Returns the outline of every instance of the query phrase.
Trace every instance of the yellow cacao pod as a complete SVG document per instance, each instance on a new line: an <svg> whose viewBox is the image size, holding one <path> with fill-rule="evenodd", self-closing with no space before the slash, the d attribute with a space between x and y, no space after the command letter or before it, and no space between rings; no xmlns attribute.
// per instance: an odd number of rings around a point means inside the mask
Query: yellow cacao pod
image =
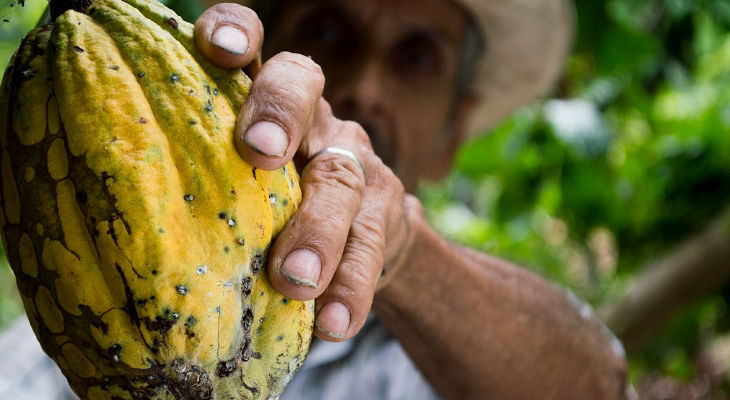
<svg viewBox="0 0 730 400"><path fill-rule="evenodd" d="M53 358L81 399L265 399L277 397L304 359L311 338L313 303L288 300L274 290L263 271L268 247L302 200L296 173L292 165L277 171L256 170L239 158L233 140L235 117L247 94L251 82L241 71L220 69L208 63L195 47L192 26L155 0L97 0L83 13L70 10L27 36L5 74L0 105L1 224L3 241L31 324L45 352Z"/></svg>

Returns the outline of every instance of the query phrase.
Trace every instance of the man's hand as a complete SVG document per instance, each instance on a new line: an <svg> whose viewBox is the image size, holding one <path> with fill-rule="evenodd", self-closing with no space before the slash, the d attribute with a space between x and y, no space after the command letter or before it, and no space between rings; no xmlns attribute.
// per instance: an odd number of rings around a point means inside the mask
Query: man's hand
<svg viewBox="0 0 730 400"><path fill-rule="evenodd" d="M337 341L349 339L361 329L370 310L376 286L384 267L396 269L405 250L409 237L404 206L417 207L418 201L405 194L401 183L373 152L368 136L360 125L335 118L329 105L322 97L325 80L320 67L308 57L291 53L280 53L261 65L260 59L263 31L261 23L253 11L238 4L226 3L212 6L195 23L195 39L199 48L213 63L228 68L246 67L253 76L253 84L248 99L239 114L235 138L240 155L255 167L271 171L280 168L293 159L300 162L303 194L303 204L278 237L269 254L268 275L276 289L286 296L298 300L316 299L316 335L324 340ZM351 151L362 163L341 154L320 151L329 147L336 147Z"/></svg>

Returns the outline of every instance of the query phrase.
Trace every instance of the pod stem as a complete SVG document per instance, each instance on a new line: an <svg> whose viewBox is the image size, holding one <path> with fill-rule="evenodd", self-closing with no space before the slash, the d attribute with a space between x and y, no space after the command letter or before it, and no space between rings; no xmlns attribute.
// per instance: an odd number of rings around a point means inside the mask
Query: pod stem
<svg viewBox="0 0 730 400"><path fill-rule="evenodd" d="M54 22L56 18L61 15L68 10L73 10L81 12L85 12L88 7L93 3L93 0L50 0L50 7L51 17Z"/></svg>

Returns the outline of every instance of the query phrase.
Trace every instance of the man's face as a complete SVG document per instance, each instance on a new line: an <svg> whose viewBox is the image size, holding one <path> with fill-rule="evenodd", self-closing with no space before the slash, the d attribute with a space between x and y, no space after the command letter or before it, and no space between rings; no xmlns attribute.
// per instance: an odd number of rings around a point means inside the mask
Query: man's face
<svg viewBox="0 0 730 400"><path fill-rule="evenodd" d="M467 22L464 12L448 0L289 0L282 3L265 41L267 57L283 49L309 55L322 67L326 77L325 98L330 102L337 117L360 122L369 134L376 152L399 176L408 191L413 191L420 177L439 175L450 161L459 135L461 114L455 101L458 69Z"/></svg>

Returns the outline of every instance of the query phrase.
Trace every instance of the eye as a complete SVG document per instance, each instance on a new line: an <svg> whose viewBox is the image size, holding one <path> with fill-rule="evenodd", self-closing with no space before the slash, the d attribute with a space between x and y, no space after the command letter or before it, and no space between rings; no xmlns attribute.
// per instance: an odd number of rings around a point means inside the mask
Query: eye
<svg viewBox="0 0 730 400"><path fill-rule="evenodd" d="M329 21L321 21L317 24L313 24L310 28L309 33L309 37L313 40L325 44L329 44L336 43L341 33L337 26Z"/></svg>
<svg viewBox="0 0 730 400"><path fill-rule="evenodd" d="M299 25L299 38L305 45L334 48L339 46L344 40L345 32L345 28L341 22L341 18L337 18L337 14L326 10L321 10L304 17Z"/></svg>
<svg viewBox="0 0 730 400"><path fill-rule="evenodd" d="M442 69L443 59L442 51L434 40L425 35L418 35L408 38L397 45L393 53L393 59L394 67L403 75L408 76L412 74L425 75L435 75L440 73Z"/></svg>

